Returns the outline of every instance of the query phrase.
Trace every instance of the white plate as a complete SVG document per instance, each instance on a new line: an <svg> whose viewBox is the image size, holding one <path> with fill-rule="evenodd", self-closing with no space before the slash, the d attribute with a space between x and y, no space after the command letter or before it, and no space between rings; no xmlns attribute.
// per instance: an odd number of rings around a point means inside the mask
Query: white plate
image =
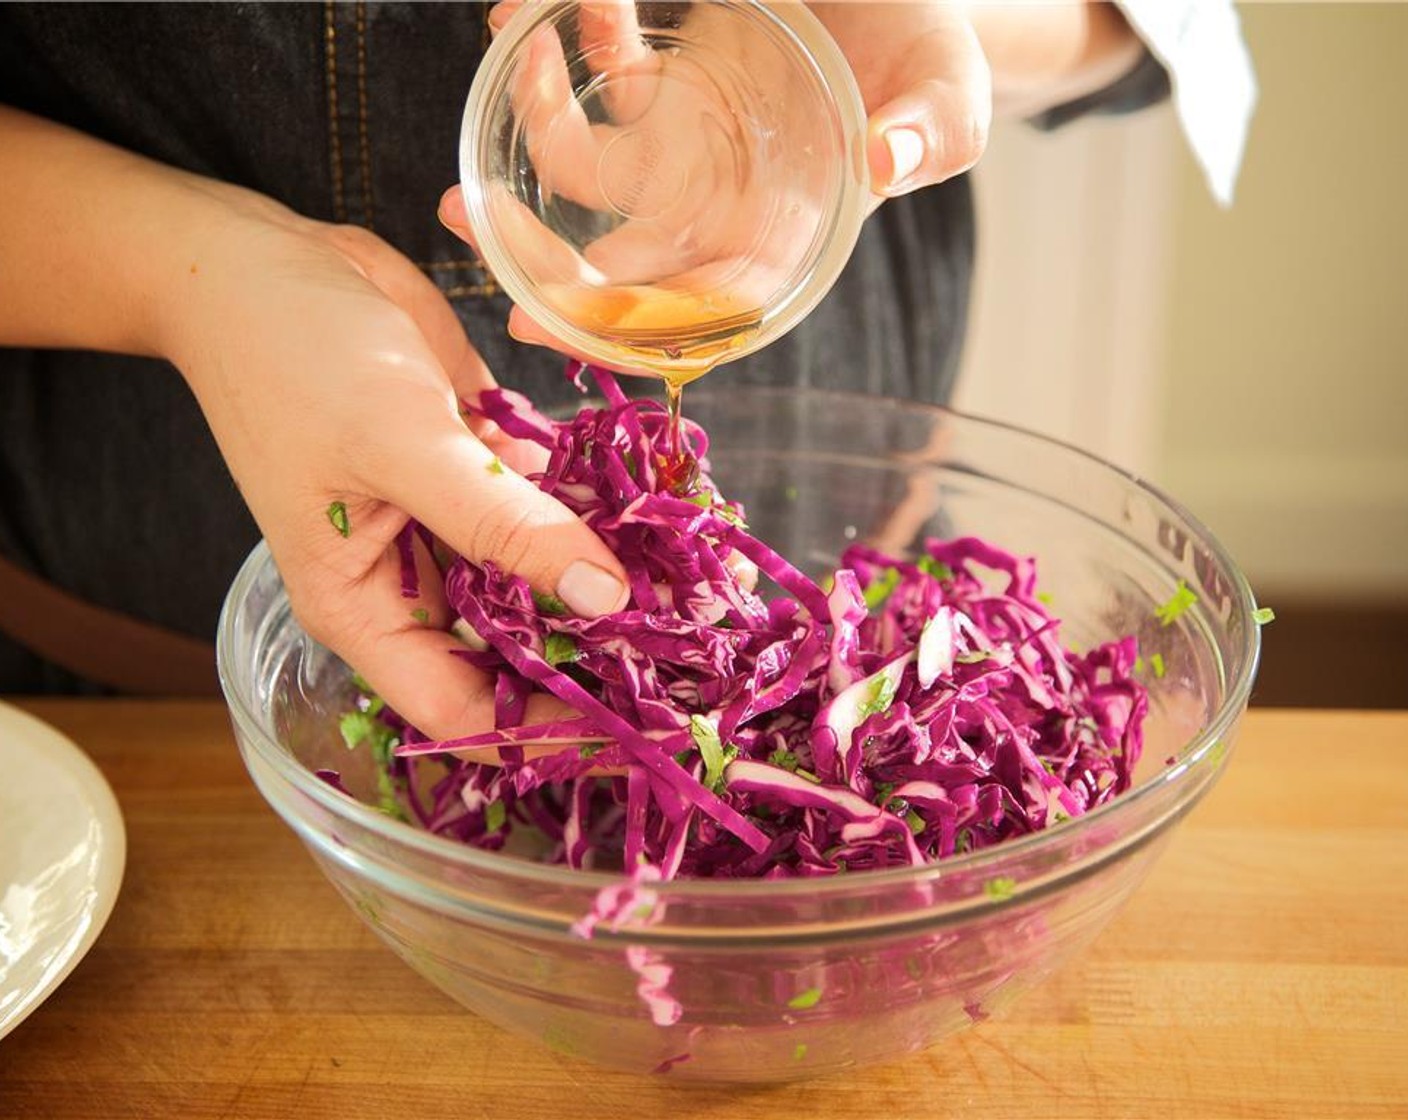
<svg viewBox="0 0 1408 1120"><path fill-rule="evenodd" d="M119 891L125 860L125 833L117 802L99 770L78 747L50 726L9 705L0 702L0 1039L16 1026L58 986L88 950L104 926Z"/></svg>

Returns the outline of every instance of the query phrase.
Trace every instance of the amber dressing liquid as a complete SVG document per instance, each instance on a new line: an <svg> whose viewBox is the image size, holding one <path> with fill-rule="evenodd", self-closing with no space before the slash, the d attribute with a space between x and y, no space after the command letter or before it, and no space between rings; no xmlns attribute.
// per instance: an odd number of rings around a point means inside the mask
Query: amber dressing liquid
<svg viewBox="0 0 1408 1120"><path fill-rule="evenodd" d="M762 325L762 311L755 309L735 310L736 300L724 293L676 292L648 287L619 287L602 289L573 288L548 294L556 306L571 320L610 340L615 364L652 373L664 380L668 415L668 454L658 468L669 492L684 494L692 490L699 474L696 460L684 444L681 423L683 389L746 344Z"/></svg>

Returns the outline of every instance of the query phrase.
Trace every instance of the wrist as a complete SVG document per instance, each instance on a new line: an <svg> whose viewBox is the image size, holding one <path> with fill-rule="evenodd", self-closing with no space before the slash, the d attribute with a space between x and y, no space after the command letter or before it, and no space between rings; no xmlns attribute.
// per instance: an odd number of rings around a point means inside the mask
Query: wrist
<svg viewBox="0 0 1408 1120"><path fill-rule="evenodd" d="M246 189L182 173L170 184L168 236L164 250L155 257L147 275L147 335L153 353L173 363L190 382L202 359L240 319L240 302L267 277L274 244L295 235L300 225L314 225L273 200Z"/></svg>
<svg viewBox="0 0 1408 1120"><path fill-rule="evenodd" d="M1143 46L1117 6L1107 0L1070 0L1066 2L1037 5L979 2L960 5L972 23L992 67L995 105L1006 116L1027 116L1092 93L1119 79L1138 63Z"/></svg>
<svg viewBox="0 0 1408 1120"><path fill-rule="evenodd" d="M0 245L4 246L4 267L0 269L0 346L96 350L172 358L180 345L195 278L206 260L241 244L230 232L234 226L294 218L283 207L249 192L170 168L49 120L0 106Z"/></svg>

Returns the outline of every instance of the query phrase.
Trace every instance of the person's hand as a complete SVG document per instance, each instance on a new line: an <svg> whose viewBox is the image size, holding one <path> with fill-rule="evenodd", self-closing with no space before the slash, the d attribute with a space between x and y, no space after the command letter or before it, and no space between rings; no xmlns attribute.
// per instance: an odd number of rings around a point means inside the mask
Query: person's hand
<svg viewBox="0 0 1408 1120"><path fill-rule="evenodd" d="M841 176L845 155L827 122L787 90L788 76L775 44L712 5L687 9L680 32L750 75L749 97L734 84L702 70L694 50L667 51L648 44L634 4L621 0L595 0L577 7L577 33L569 38L576 59L593 73L591 85L572 79L557 28L542 23L522 41L506 90L535 183L527 195L499 182L483 183L483 202L501 239L512 245L516 265L563 319L658 337L666 349L674 331L685 336L703 320L755 321L788 288L812 242L818 203ZM463 201L452 191L441 204L440 220L469 240ZM545 329L516 307L509 322L510 333L524 341L546 341ZM521 4L510 0L493 8L489 21L497 33ZM788 158L779 155L768 136L786 134Z"/></svg>
<svg viewBox="0 0 1408 1120"><path fill-rule="evenodd" d="M972 168L985 150L993 113L992 75L970 15L971 4L916 0L894 3L840 2L810 2L810 6L845 54L858 84L867 113L867 153L872 192L879 198L897 196L950 178Z"/></svg>
<svg viewBox="0 0 1408 1120"><path fill-rule="evenodd" d="M488 679L450 652L457 642L444 630L451 618L435 568L423 544L415 543L420 597L403 598L395 539L412 516L452 548L476 562L491 561L587 617L621 608L627 596L620 564L586 524L519 474L535 465L530 449L495 430L470 431L458 405L494 383L441 294L411 263L367 230L309 222L263 200L246 196L231 217L212 225L194 253L169 340L169 353L194 389L227 462L275 557L296 615L307 630L362 673L395 709L432 737L449 737L493 728L493 689ZM556 711L555 702L543 697L529 719Z"/></svg>
<svg viewBox="0 0 1408 1120"><path fill-rule="evenodd" d="M973 4L925 0L864 0L813 0L807 4L835 40L850 65L867 112L867 153L872 190L881 199L943 181L971 168L984 153L993 114L992 76L972 18ZM584 0L579 6L582 41L578 50L612 79L609 106L615 124L635 124L652 113L686 131L696 115L660 77L671 64L670 56L652 50L642 39L633 0ZM544 29L533 39L519 103L540 119L528 121L527 136L544 136L548 123L561 123L569 108L570 88L557 38ZM580 204L595 205L603 184L596 173L599 149L613 137L611 126L592 127L583 119L557 166L555 189L563 189ZM525 0L499 0L488 14L490 30L497 34ZM695 176L703 195L729 190L729 184L707 176ZM749 73L759 88L766 89L769 73Z"/></svg>
<svg viewBox="0 0 1408 1120"><path fill-rule="evenodd" d="M730 103L727 82L712 87L689 72L692 64L646 44L631 0L590 0L579 5L579 52L602 83L605 120L591 118L575 100L560 41L551 27L541 26L526 42L510 93L540 190L608 220L609 231L582 246L571 245L500 188L486 195L499 229L510 229L517 261L563 318L576 322L603 321L625 331L646 329L666 337L671 327L688 327L701 318L739 318L771 303L808 250L819 192L807 165L769 163L767 175L743 174L754 139L735 131L749 108ZM984 57L964 6L939 3L874 4L835 3L811 5L852 64L869 115L866 146L872 189L871 204L967 170L982 152L991 115L991 85ZM703 5L686 13L686 27L749 74L757 98L782 117L768 125L788 134L794 150L829 150L822 123L785 89L786 73L765 45ZM583 357L517 306L508 323L514 337ZM441 200L440 220L467 241L472 236L460 191L452 187ZM501 30L522 0L505 0L490 11L490 28ZM649 161L622 158L639 148ZM779 183L790 198L777 201Z"/></svg>

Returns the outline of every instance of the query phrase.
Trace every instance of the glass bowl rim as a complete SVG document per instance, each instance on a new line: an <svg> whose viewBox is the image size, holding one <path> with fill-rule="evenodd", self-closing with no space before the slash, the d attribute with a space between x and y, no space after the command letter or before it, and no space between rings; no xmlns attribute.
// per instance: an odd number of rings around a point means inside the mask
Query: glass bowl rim
<svg viewBox="0 0 1408 1120"><path fill-rule="evenodd" d="M1230 577L1234 613L1244 620L1239 673L1228 681L1224 698L1206 725L1173 754L1177 762L1086 814L1007 842L923 865L824 877L743 880L679 879L649 884L662 900L736 901L783 896L821 900L876 888L907 888L931 879L966 872L976 876L1075 839L1098 825L1137 819L1137 810L1173 786L1193 784L1153 826L1161 832L1202 789L1192 781L1198 766L1225 737L1246 706L1256 674L1261 646L1260 627L1253 618L1257 603L1248 579L1216 536L1183 505L1140 476L1070 442L1003 421L977 416L954 408L889 395L821 389L741 386L726 390L699 390L695 396L805 397L835 401L839 407L882 404L912 412L916 410L1039 443L1079 459L1126 482L1182 520ZM572 890L597 890L622 883L624 873L576 870L477 849L394 820L372 806L348 797L304 767L265 730L231 670L235 614L255 581L274 562L266 541L261 539L241 566L224 603L218 625L217 652L219 679L233 720L244 737L287 785L335 815L372 833L378 839L463 868L529 884ZM1085 854L1098 858L1149 835L1149 829L1123 831ZM1057 880L1082 871L1079 861L1052 876Z"/></svg>

